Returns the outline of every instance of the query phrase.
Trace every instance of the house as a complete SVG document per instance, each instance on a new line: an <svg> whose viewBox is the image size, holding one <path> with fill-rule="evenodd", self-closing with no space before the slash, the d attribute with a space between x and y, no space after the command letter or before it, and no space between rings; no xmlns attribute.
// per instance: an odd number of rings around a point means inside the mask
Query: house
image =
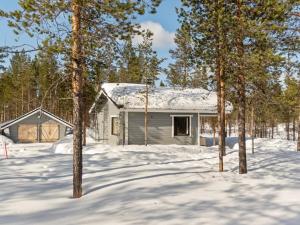
<svg viewBox="0 0 300 225"><path fill-rule="evenodd" d="M23 143L46 142L54 142L60 139L72 131L72 125L66 121L45 110L41 108L38 108L21 116L13 120L4 123L0 125L0 134L4 135L8 137L17 143Z"/></svg>
<svg viewBox="0 0 300 225"><path fill-rule="evenodd" d="M215 92L211 92L200 88L190 89L163 87L149 87L148 95L147 132L147 144L170 144L193 145L200 144L200 124L201 118L208 116L217 116L217 96ZM89 112L91 120L90 123L90 135L97 141L109 144L144 144L145 136L145 105L146 87L142 84L116 83L104 83L96 99ZM227 102L226 113L229 113L232 109L231 104Z"/></svg>

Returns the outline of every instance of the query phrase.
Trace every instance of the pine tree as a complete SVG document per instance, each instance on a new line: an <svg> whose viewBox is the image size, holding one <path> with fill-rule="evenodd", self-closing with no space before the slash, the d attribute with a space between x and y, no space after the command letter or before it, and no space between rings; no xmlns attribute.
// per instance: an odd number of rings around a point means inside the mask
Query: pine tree
<svg viewBox="0 0 300 225"><path fill-rule="evenodd" d="M0 10L0 15L10 18L9 25L14 28L15 33L25 30L30 36L41 35L45 37L43 44L45 48L51 46L51 50L69 57L70 61L72 82L73 98L73 153L74 157L73 174L73 196L77 198L81 196L82 192L81 188L82 176L82 89L83 69L85 62L94 59L98 52L107 40L114 40L114 37L125 37L131 34L135 29L130 19L134 17L136 13L141 14L145 13L145 8L149 7L153 12L159 4L161 0L143 1L121 1L117 0L100 2L93 0L75 0L53 1L44 0L38 1L24 0L20 0L19 3L21 9L7 14ZM67 29L62 31L60 26L69 28L71 32ZM68 18L71 14L71 20L66 20L63 18Z"/></svg>
<svg viewBox="0 0 300 225"><path fill-rule="evenodd" d="M190 34L190 29L188 23L183 23L180 28L176 32L174 41L177 47L173 50L170 50L171 58L176 61L170 64L168 72L167 77L171 85L175 86L179 86L184 88L190 86L192 82L192 74L194 71L194 65L192 61L192 56L193 52L192 41Z"/></svg>
<svg viewBox="0 0 300 225"><path fill-rule="evenodd" d="M282 49L282 36L287 30L286 23L293 8L299 1L283 1L276 0L255 2L239 0L237 1L223 1L219 0L211 1L192 1L182 0L183 6L179 11L180 22L184 24L188 23L191 30L191 35L194 45L194 56L198 65L208 65L215 75L217 81L219 118L220 143L224 142L224 137L225 105L225 91L232 102L237 106L238 110L239 142L240 173L247 173L245 136L246 112L246 91L248 87L249 78L255 80L260 78L265 72L273 69L272 62L278 62L276 57ZM219 146L220 152L225 153L224 149L225 145L221 144ZM220 156L220 171L222 171L222 156ZM265 71L263 74L254 71Z"/></svg>
<svg viewBox="0 0 300 225"><path fill-rule="evenodd" d="M2 47L0 47L0 72L4 70L5 70L5 66L3 65L5 62L5 58L7 57L6 48Z"/></svg>
<svg viewBox="0 0 300 225"><path fill-rule="evenodd" d="M224 2L219 0L211 1L182 0L183 6L178 12L181 24L186 24L185 26L189 29L189 35L191 36L194 47L193 56L198 68L207 68L215 74L215 79L217 82L218 104L219 149L219 171L223 171L223 157L225 154L225 74L226 64L225 59L227 56L227 45L225 35L230 25L228 22L229 16L224 12L228 12L228 8Z"/></svg>

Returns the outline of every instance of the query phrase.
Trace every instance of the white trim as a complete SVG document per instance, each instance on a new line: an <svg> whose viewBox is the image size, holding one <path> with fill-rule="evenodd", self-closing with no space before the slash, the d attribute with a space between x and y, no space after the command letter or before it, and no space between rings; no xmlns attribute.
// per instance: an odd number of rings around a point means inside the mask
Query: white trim
<svg viewBox="0 0 300 225"><path fill-rule="evenodd" d="M217 116L217 111L208 110L190 109L154 109L148 108L148 112L154 112L171 113L198 113L202 116L212 117ZM120 111L125 112L143 112L145 111L144 108L137 109L125 108L120 108ZM230 114L231 112L226 110L226 114Z"/></svg>
<svg viewBox="0 0 300 225"><path fill-rule="evenodd" d="M118 127L119 131L120 134L120 118L119 115L111 115L110 118L110 136L118 136L119 134L113 134L113 127L112 120L113 122L112 118L118 118L119 120L119 129Z"/></svg>
<svg viewBox="0 0 300 225"><path fill-rule="evenodd" d="M188 115L170 115L170 117L193 117L193 115L192 115L186 114Z"/></svg>
<svg viewBox="0 0 300 225"><path fill-rule="evenodd" d="M115 104L108 96L103 90L100 90L100 91L96 97L94 102L89 111L90 114L95 107L97 103L97 102L101 96L102 94L106 97L108 101L110 101L114 104Z"/></svg>
<svg viewBox="0 0 300 225"><path fill-rule="evenodd" d="M192 128L191 130L192 126L192 119L193 115L170 115L170 116L172 119L172 138L173 138L175 137L174 132L174 117L189 117L189 125L188 123L189 127L189 135L185 136L188 137L192 137Z"/></svg>
<svg viewBox="0 0 300 225"><path fill-rule="evenodd" d="M48 112L42 109L36 109L32 111L27 113L27 114L24 115L26 116L22 116L16 119L15 120L15 121L6 125L2 127L1 126L1 130L3 130L29 117L36 114L36 113L40 113L45 114L49 117L58 122L61 123L70 128L73 128L72 125L69 124L63 120L55 117L56 116L53 116Z"/></svg>
<svg viewBox="0 0 300 225"><path fill-rule="evenodd" d="M158 112L175 113L198 113L203 114L209 116L217 115L217 111L208 110L190 109L153 109L149 108L148 111L149 112ZM120 111L131 112L144 112L144 108L135 109L127 108L120 108ZM231 112L225 112L228 114Z"/></svg>

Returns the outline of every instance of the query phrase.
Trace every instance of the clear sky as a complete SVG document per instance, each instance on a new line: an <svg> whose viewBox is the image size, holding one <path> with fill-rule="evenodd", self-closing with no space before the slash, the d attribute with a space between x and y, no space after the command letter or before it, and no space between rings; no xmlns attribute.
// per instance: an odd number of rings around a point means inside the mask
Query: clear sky
<svg viewBox="0 0 300 225"><path fill-rule="evenodd" d="M169 62L169 50L175 46L173 40L175 32L179 25L177 21L177 16L174 8L180 6L180 0L162 0L162 2L158 9L156 14L147 14L139 17L138 20L142 27L150 29L154 34L153 39L154 49L158 52L159 56L167 59L163 66L166 66ZM2 19L0 19L0 27L1 31L0 38L0 46L16 46L20 45L25 44L35 45L36 40L30 38L26 35L17 36L7 27L6 22ZM6 11L9 10L13 10L18 8L17 0L0 0L1 4L1 9Z"/></svg>

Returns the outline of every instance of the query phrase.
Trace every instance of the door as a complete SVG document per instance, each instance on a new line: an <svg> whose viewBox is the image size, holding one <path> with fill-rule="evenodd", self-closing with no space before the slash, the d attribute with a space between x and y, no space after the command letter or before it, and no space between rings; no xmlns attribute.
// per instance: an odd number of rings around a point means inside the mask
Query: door
<svg viewBox="0 0 300 225"><path fill-rule="evenodd" d="M37 125L35 124L22 124L18 126L18 141L22 143L32 143L37 141Z"/></svg>
<svg viewBox="0 0 300 225"><path fill-rule="evenodd" d="M59 140L59 125L54 123L42 123L40 127L40 141L43 142L54 142L58 140Z"/></svg>

